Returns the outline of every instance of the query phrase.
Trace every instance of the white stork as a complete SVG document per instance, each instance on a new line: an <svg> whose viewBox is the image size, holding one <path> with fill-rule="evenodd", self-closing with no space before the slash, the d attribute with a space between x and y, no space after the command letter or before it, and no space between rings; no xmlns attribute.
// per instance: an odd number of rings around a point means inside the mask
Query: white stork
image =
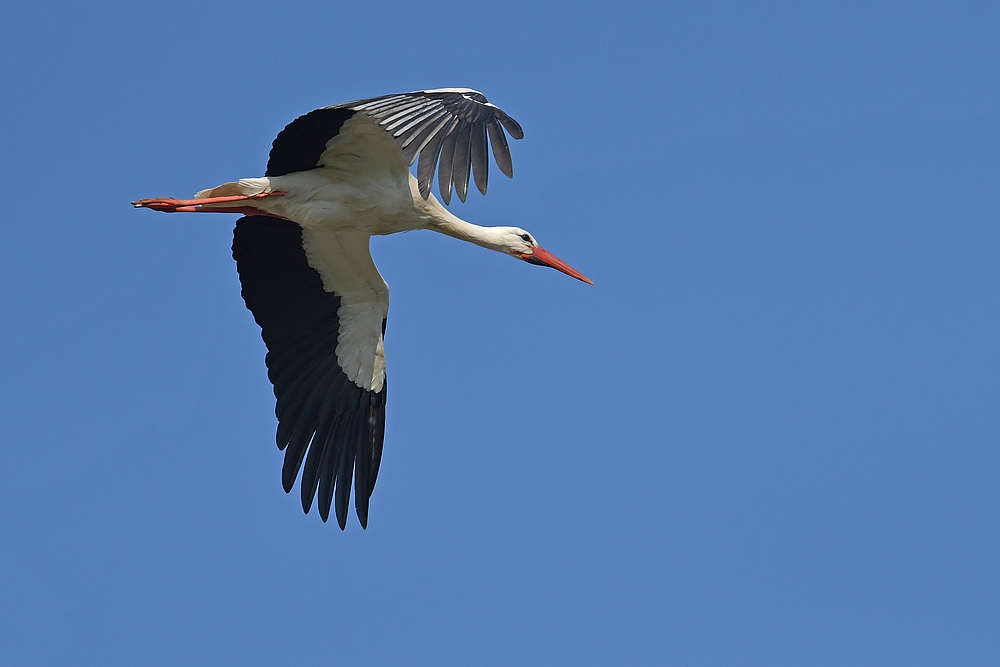
<svg viewBox="0 0 1000 667"><path fill-rule="evenodd" d="M383 340L390 294L369 253L369 237L426 228L540 265L549 266L590 284L587 278L539 246L531 234L517 227L483 227L461 220L443 207L430 192L435 166L443 201L450 203L452 187L464 203L471 169L478 190L487 193L488 142L500 171L511 178L512 166L504 129L517 140L524 136L519 124L474 89L439 89L371 98L317 109L294 120L274 139L264 177L243 179L198 192L192 200L161 198L133 201L134 207L169 212L223 212L245 214L235 224L233 250L245 303L262 329L268 373L276 397L277 447L285 451L282 475L283 489L290 492L301 467L301 501L307 514L317 493L320 517L327 522L334 497L338 524L345 529L353 475L356 511L363 529L367 527L369 501L377 476L383 447L386 386ZM416 178L408 170L419 155Z"/></svg>

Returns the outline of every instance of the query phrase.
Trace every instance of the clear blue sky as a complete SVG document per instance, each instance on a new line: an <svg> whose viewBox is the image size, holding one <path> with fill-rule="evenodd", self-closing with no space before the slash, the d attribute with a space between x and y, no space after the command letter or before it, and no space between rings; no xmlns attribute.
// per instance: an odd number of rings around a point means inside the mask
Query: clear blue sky
<svg viewBox="0 0 1000 667"><path fill-rule="evenodd" d="M4 187L0 226L0 663L7 665L865 665L995 665L1000 663L1000 341L1000 121L1000 9L988 3L600 3L184 2L24 3L6 10L0 29L0 175ZM512 145L515 179L493 176L489 195L451 208L476 223L520 225L596 282L595 287L427 232L377 239L372 251L393 292L387 336L389 408L385 453L367 531L324 524L281 491L273 405L259 332L242 302L230 248L234 218L134 212L132 198L187 195L228 180L262 174L272 137L292 118L317 106L380 94L449 85L478 88L524 125L525 139Z"/></svg>

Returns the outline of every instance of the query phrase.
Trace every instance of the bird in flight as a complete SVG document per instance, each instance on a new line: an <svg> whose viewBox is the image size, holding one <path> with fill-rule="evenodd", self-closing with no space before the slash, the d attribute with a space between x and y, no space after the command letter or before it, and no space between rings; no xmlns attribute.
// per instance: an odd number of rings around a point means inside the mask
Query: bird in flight
<svg viewBox="0 0 1000 667"><path fill-rule="evenodd" d="M167 212L243 213L234 230L233 250L245 302L259 326L268 351L265 360L276 398L277 447L284 451L282 485L290 493L301 468L302 509L308 514L315 498L322 521L327 522L333 504L340 529L345 529L353 477L356 513L363 528L367 528L369 504L381 460L385 426L386 378L383 342L389 303L389 289L373 262L369 249L370 237L420 229L433 230L537 265L548 266L592 285L589 279L538 245L531 233L517 227L482 227L457 218L430 193L436 169L441 197L449 205L453 191L464 203L471 175L481 194L487 191L489 144L499 170L510 178L513 172L505 131L518 140L524 136L519 123L472 89L446 88L375 97L317 109L294 120L274 139L264 177L243 179L198 192L194 199L152 198L132 202L135 207ZM416 177L408 169L417 161Z"/></svg>

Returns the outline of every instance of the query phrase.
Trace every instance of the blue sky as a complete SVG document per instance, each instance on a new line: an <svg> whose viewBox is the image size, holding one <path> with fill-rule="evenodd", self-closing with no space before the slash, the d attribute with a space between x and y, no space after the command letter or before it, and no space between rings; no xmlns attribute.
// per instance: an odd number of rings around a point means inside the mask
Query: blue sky
<svg viewBox="0 0 1000 667"><path fill-rule="evenodd" d="M0 306L0 663L22 665L356 665L995 665L1000 659L1000 469L998 395L1000 10L986 3L605 3L569 5L514 3L34 3L9 9L0 28L0 156L4 190ZM129 200L179 195L262 172L272 138L290 119L317 106L386 93L445 86L476 87L523 124L526 139L512 145L515 179L491 178L490 194L451 208L474 223L519 225L596 282L595 287L424 231L374 240L373 253L393 292L387 336L389 392L386 446L368 530L324 524L281 491L272 396L258 330L243 305L230 249L233 218L134 212Z"/></svg>

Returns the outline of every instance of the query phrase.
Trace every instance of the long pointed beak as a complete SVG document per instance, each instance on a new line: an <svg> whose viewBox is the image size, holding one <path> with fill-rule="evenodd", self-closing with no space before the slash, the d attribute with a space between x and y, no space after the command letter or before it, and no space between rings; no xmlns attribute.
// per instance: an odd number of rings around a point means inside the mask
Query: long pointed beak
<svg viewBox="0 0 1000 667"><path fill-rule="evenodd" d="M561 260L545 249L540 247L535 247L532 254L520 254L520 258L532 264L551 267L565 274L589 284L593 285L594 283L584 275Z"/></svg>

